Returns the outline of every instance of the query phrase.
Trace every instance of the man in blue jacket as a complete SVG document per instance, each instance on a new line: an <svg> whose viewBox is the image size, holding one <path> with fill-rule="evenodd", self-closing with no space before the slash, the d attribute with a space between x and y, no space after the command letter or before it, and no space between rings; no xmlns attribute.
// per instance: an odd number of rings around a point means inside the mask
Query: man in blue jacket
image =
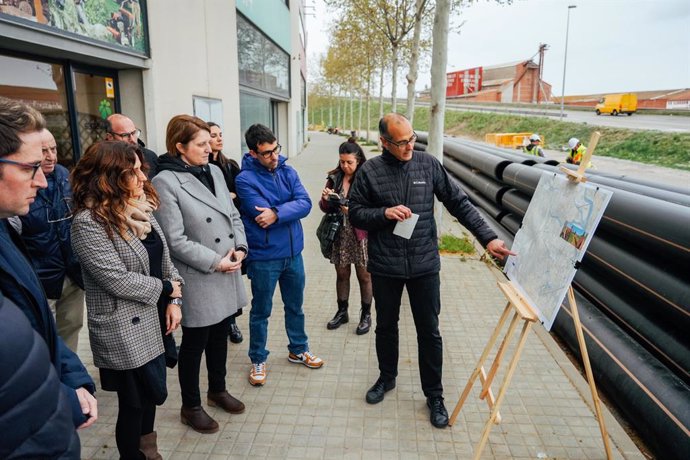
<svg viewBox="0 0 690 460"><path fill-rule="evenodd" d="M2 433L0 444L0 458L4 459L25 458L51 458L80 459L80 442L73 423L68 399L62 391L60 382L50 360L49 352L43 339L31 326L25 315L9 300L0 293L0 425Z"/></svg>
<svg viewBox="0 0 690 460"><path fill-rule="evenodd" d="M286 164L286 158L280 155L281 147L271 129L256 123L246 131L245 138L249 151L243 156L242 169L236 180L237 193L241 201L241 213L249 247L247 262L247 275L250 280L253 297L250 313L250 337L249 356L252 363L249 380L252 385L260 386L266 382L266 361L269 353L266 349L268 322L272 309L272 299L276 286L279 282L285 313L285 325L289 341L288 348L288 361L295 363L300 363L312 369L320 368L325 362L309 351L303 308L303 294L305 283L305 272L301 253L304 246L303 232L300 220L309 214L311 207L311 201L295 170Z"/></svg>
<svg viewBox="0 0 690 460"><path fill-rule="evenodd" d="M45 341L54 367L61 384L61 390L70 404L72 421L75 427L87 427L97 419L97 402L92 395L95 391L95 385L77 355L67 348L57 334L55 323L49 308L42 286L25 253L20 238L7 223L7 217L26 214L40 189L46 188L47 182L41 168L42 155L40 131L45 128L45 122L41 114L27 105L0 97L0 291L25 314L32 326Z"/></svg>
<svg viewBox="0 0 690 460"><path fill-rule="evenodd" d="M72 351L77 352L79 332L83 325L84 305L84 293L80 267L73 253L71 245L71 200L72 194L68 170L57 162L57 145L53 136L47 129L42 131L42 158L41 169L47 180L47 188L38 191L35 201L31 205L28 214L20 217L21 225L21 236L45 291L51 311L55 317L59 335Z"/></svg>

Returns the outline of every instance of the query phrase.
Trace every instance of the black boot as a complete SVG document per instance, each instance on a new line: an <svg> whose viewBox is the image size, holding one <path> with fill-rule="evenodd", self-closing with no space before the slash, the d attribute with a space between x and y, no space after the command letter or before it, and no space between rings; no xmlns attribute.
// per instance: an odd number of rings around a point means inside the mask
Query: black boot
<svg viewBox="0 0 690 460"><path fill-rule="evenodd" d="M356 329L356 335L362 335L368 333L370 329L371 325L371 304L366 304L362 303L360 319L359 323Z"/></svg>
<svg viewBox="0 0 690 460"><path fill-rule="evenodd" d="M342 325L349 322L348 309L348 300L342 301L338 300L338 309L335 315L332 320L328 322L327 327L328 330L336 329Z"/></svg>

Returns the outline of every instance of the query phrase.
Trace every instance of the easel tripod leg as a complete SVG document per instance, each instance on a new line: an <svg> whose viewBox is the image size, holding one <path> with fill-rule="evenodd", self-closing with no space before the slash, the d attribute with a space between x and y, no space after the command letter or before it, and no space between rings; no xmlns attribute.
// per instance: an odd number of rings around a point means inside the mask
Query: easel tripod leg
<svg viewBox="0 0 690 460"><path fill-rule="evenodd" d="M506 394L509 385L520 358L521 353L526 342L527 336L532 324L530 321L525 321L513 356L511 359L502 383L491 414L485 425L484 430L475 451L474 459L477 460L479 459L488 439L492 426L498 414L500 406Z"/></svg>
<svg viewBox="0 0 690 460"><path fill-rule="evenodd" d="M502 328L506 321L511 310L511 303L508 302L489 341L485 347L472 374L469 379L458 402L455 407L449 420L449 425L452 427L475 381L479 376L483 368L483 364L486 360L498 337Z"/></svg>
<svg viewBox="0 0 690 460"><path fill-rule="evenodd" d="M606 453L607 459L612 459L612 454L604 421L599 398L595 383L584 336L582 325L580 321L578 309L575 299L573 290L571 285L568 291L568 298L571 308L574 324L584 366L592 397L596 415L599 424L600 430Z"/></svg>

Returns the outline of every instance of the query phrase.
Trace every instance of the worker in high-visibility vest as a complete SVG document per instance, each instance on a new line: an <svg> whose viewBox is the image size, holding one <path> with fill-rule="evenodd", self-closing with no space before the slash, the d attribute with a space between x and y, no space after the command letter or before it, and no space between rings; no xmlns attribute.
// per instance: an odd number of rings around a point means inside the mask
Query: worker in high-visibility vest
<svg viewBox="0 0 690 460"><path fill-rule="evenodd" d="M587 149L578 139L573 137L568 142L569 147L570 149L568 157L566 158L566 162L571 164L580 165L583 157L587 150ZM589 168L593 168L593 163L589 162L586 167Z"/></svg>
<svg viewBox="0 0 690 460"><path fill-rule="evenodd" d="M529 138L529 144L523 146L523 152L527 154L543 157L545 156L543 150L540 146L541 142L541 138L538 134L534 133Z"/></svg>

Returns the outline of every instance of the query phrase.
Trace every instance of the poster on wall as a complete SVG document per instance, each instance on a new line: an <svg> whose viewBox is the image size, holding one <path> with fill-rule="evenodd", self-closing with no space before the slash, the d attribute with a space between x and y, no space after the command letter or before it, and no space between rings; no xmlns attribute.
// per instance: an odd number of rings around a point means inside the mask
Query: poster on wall
<svg viewBox="0 0 690 460"><path fill-rule="evenodd" d="M148 55L147 33L145 15L145 0L0 0L0 17L20 23L30 21L45 27L121 47L144 55Z"/></svg>

